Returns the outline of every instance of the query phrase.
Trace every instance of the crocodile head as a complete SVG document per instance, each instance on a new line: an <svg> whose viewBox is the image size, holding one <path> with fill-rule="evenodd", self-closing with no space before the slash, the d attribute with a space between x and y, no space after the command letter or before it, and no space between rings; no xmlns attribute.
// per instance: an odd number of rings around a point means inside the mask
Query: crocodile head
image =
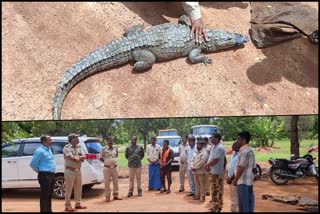
<svg viewBox="0 0 320 214"><path fill-rule="evenodd" d="M202 50L209 52L231 48L236 47L243 47L243 44L251 40L248 38L250 37L235 33L231 33L223 30L207 30L207 33L209 40L208 42L202 42L200 46Z"/></svg>

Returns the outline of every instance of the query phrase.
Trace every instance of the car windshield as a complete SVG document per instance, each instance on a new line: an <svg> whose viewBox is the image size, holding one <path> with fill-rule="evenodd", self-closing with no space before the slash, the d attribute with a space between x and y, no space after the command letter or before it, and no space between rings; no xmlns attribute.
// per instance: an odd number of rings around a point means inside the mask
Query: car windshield
<svg viewBox="0 0 320 214"><path fill-rule="evenodd" d="M180 142L180 138L169 138L166 140L169 140L169 147L178 147ZM167 138L160 138L159 140L159 137L156 141L156 145L157 143L161 148L163 145L163 140L164 140Z"/></svg>
<svg viewBox="0 0 320 214"><path fill-rule="evenodd" d="M178 135L177 131L175 130L160 130L159 132L159 136L173 136Z"/></svg>
<svg viewBox="0 0 320 214"><path fill-rule="evenodd" d="M99 154L102 148L102 146L99 141L86 141L85 144L88 151L88 153L97 154Z"/></svg>
<svg viewBox="0 0 320 214"><path fill-rule="evenodd" d="M194 127L193 130L193 134L196 135L210 135L215 132L217 132L218 128L213 126L205 126L201 127Z"/></svg>

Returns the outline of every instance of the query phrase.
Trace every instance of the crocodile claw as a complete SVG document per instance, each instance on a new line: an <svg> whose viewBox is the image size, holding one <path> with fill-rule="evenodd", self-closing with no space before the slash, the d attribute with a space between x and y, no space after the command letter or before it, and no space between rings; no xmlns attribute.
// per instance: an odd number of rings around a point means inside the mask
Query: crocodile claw
<svg viewBox="0 0 320 214"><path fill-rule="evenodd" d="M213 60L209 58L207 58L203 60L203 62L205 65L212 64Z"/></svg>

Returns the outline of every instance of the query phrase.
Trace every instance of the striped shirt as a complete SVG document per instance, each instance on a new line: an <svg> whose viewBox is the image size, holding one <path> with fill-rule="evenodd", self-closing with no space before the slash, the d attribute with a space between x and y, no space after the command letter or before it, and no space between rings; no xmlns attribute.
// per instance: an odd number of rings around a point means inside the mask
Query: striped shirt
<svg viewBox="0 0 320 214"><path fill-rule="evenodd" d="M239 179L237 183L237 185L244 184L250 186L254 185L253 184L254 177L253 173L253 169L255 165L255 155L253 149L247 144L240 148L239 155L236 166L235 172L237 171L237 167L239 166L244 167L244 169L243 173Z"/></svg>

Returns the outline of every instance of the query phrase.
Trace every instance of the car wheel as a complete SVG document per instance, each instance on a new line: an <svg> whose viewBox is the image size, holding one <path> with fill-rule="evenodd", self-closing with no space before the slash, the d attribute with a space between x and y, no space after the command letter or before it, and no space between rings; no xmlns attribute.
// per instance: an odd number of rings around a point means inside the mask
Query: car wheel
<svg viewBox="0 0 320 214"><path fill-rule="evenodd" d="M53 197L59 199L64 199L65 197L65 186L64 177L63 175L59 175L55 177L55 181L53 193Z"/></svg>

